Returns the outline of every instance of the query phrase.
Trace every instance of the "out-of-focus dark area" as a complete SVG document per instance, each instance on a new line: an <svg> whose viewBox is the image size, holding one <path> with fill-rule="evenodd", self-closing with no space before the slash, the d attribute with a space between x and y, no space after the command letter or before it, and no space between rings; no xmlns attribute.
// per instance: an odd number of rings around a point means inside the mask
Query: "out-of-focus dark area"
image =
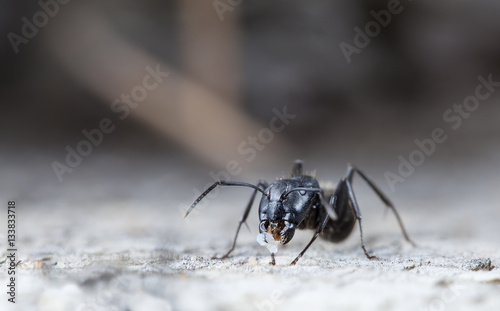
<svg viewBox="0 0 500 311"><path fill-rule="evenodd" d="M227 170L227 163L234 160L242 170L240 179L269 168L277 174L286 170L294 158L304 158L311 169L329 167L323 178L335 180L349 161L361 166L378 167L376 180L384 181L384 171L398 172L399 154L406 158L417 148L413 140L430 138L434 128L442 128L448 137L425 160L423 166L456 168L478 164L499 154L498 92L494 92L468 112L453 111L455 103L462 105L481 83L478 77L500 81L500 4L496 1L437 2L433 1L223 1L69 1L65 4L55 1L5 1L1 3L1 88L0 143L4 165L14 167L23 178L12 177L4 189L12 190L26 179L39 183L58 182L54 161L64 165L57 167L63 180L76 179L86 172L99 182L99 173L88 162L104 156L117 165L107 166L107 175L130 169L137 180L153 158L157 170L167 175L170 167L206 166L199 175L187 173L181 186L200 187L211 180L206 170ZM75 168L67 164L68 146L76 151L80 141L89 139L81 132L97 129L104 118L111 119L113 130L99 141ZM283 123L275 122L280 131L269 129L277 111L293 116ZM155 70L168 74L147 78Z"/></svg>

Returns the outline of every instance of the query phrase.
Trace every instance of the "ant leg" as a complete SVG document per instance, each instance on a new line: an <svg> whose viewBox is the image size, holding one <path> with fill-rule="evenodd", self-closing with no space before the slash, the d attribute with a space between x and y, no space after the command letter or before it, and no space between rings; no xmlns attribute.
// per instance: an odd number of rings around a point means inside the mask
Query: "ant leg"
<svg viewBox="0 0 500 311"><path fill-rule="evenodd" d="M303 164L302 160L298 159L294 161L294 165L291 172L291 177L303 176Z"/></svg>
<svg viewBox="0 0 500 311"><path fill-rule="evenodd" d="M326 225L327 222L330 216L326 215L323 220L319 227L317 229L314 235L310 241L307 245L292 262L290 265L295 265L298 261L312 244L323 230Z"/></svg>
<svg viewBox="0 0 500 311"><path fill-rule="evenodd" d="M414 246L417 246L415 242L410 239L404 226L401 218L395 207L392 203L382 192L362 171L355 167L349 165L346 179L347 178L350 184L352 180L354 172L358 173L362 178L372 189L379 197L389 209L391 209L395 216L399 225L403 235L406 240L407 241Z"/></svg>
<svg viewBox="0 0 500 311"><path fill-rule="evenodd" d="M330 216L327 214L321 222L316 231L314 235L310 241L306 246L293 261L290 265L295 265L298 261L312 244L322 232L324 229L328 221ZM335 209L336 200L336 196L332 196L330 200L330 208Z"/></svg>
<svg viewBox="0 0 500 311"><path fill-rule="evenodd" d="M373 259L377 259L377 257L375 256L370 255L366 249L364 242L363 235L361 219L362 219L360 210L355 197L351 184L350 180L348 179L343 178L342 182L347 186L348 196L349 194L350 201L354 210L355 215L358 221L359 225L360 232L361 246L363 250L366 257L371 260Z"/></svg>
<svg viewBox="0 0 500 311"><path fill-rule="evenodd" d="M245 209L241 219L238 226L233 242L231 249L224 255L221 257L217 257L215 256L211 258L213 259L226 259L235 248L239 232L243 223L247 224L246 223L246 220L248 216L256 196L258 189L255 189L246 208ZM257 187L261 187L265 190L268 186L268 184L266 181L262 180L257 184Z"/></svg>

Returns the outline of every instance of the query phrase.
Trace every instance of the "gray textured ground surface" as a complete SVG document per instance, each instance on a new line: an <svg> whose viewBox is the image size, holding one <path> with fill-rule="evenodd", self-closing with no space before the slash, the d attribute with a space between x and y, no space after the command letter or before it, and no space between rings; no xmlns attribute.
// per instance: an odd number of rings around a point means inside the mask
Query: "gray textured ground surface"
<svg viewBox="0 0 500 311"><path fill-rule="evenodd" d="M37 180L29 181L25 186L31 193L13 193L18 197L19 257L22 261L18 268L18 302L15 307L6 302L6 294L1 295L0 310L312 310L332 309L345 310L497 310L500 305L500 287L499 212L496 203L485 200L495 196L496 186L486 173L486 187L456 189L452 180L442 183L438 192L425 185L415 186L410 180L404 187L413 187L413 191L392 194L412 237L419 243L419 247L413 247L404 242L391 213L382 214L383 207L367 189L357 183L358 197L364 213L366 243L381 260L368 261L360 250L357 229L345 243L331 244L321 241L314 244L297 266L289 267L289 263L307 242L313 232L300 232L288 246L279 250L275 267L270 266L267 250L255 242L257 231L256 210L251 214L250 233L244 228L234 256L225 261L209 260L212 255L225 251L229 246L239 217L249 195L246 189L223 192L205 208L184 222L181 213L182 204L188 204L193 194L177 188L166 190L165 185L172 184L185 168L181 167L161 176L151 173L136 184L130 184L132 173L122 179L105 178L97 182L89 175L79 175L77 181L69 181L56 191L37 185ZM5 253L0 253L0 284L6 283ZM420 176L432 175L433 167L419 171ZM450 193L466 193L472 191L473 196L450 196ZM2 229L6 218L3 212L0 218ZM0 235L3 244L6 236L3 229Z"/></svg>

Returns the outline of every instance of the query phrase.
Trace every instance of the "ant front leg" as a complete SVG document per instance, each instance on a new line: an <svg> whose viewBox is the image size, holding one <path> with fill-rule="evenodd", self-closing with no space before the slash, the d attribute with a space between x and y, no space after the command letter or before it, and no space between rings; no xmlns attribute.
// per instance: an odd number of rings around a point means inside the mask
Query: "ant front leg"
<svg viewBox="0 0 500 311"><path fill-rule="evenodd" d="M224 255L221 257L214 256L212 259L226 259L235 248L240 229L241 229L242 224L245 223L246 225L246 220L249 214L257 193L258 189L255 189L246 208L245 209L241 219L237 228L236 232L231 249ZM261 188L264 190L268 187L268 183L266 181L262 180L257 184L257 188Z"/></svg>
<svg viewBox="0 0 500 311"><path fill-rule="evenodd" d="M328 211L328 208L332 210L332 211L335 209L336 205L336 199L335 195L332 195L328 204L328 207L324 206L325 210L327 210L327 212L323 219L320 222L315 233L310 241L306 246L299 254L291 263L290 265L295 265L298 261L304 254L307 250L323 231L328 221L331 217ZM336 214L333 219L337 219ZM319 194L322 196L322 193ZM273 260L274 262L274 257Z"/></svg>

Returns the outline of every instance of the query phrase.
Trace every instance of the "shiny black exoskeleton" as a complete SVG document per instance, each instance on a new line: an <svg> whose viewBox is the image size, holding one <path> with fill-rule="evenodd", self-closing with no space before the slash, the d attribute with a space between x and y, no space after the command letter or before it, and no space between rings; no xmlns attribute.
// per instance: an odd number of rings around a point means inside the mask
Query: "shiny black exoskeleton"
<svg viewBox="0 0 500 311"><path fill-rule="evenodd" d="M269 185L266 181L261 181L256 185L241 182L221 181L216 182L197 198L186 213L186 217L196 205L211 191L218 186L241 186L253 188L254 191L239 223L231 249L219 259L227 258L234 249L241 226L246 220L258 191L263 194L259 208L259 217L260 221L259 228L260 233L267 233L282 244L287 244L293 237L296 229L316 229L315 233L311 240L290 265L295 265L319 235L324 239L333 242L339 242L347 238L352 231L357 220L359 222L361 246L368 260L377 258L369 254L364 245L360 211L352 187L352 179L356 172L376 193L389 209L393 211L406 240L413 244L406 232L400 217L392 203L361 170L349 165L346 176L342 178L334 190L321 189L317 180L313 177L304 175L302 171L302 161L297 160L293 167L290 178L277 180ZM273 252L271 264L276 264ZM328 202L325 197L329 197Z"/></svg>

